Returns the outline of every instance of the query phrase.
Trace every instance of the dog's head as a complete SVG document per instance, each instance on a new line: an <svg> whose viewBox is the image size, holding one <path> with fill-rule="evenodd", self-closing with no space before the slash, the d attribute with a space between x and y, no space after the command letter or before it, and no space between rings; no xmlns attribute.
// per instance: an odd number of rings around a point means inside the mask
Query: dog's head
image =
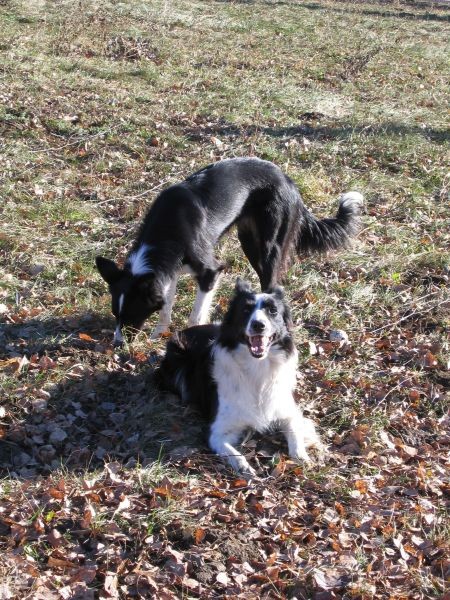
<svg viewBox="0 0 450 600"><path fill-rule="evenodd" d="M143 325L146 319L153 313L161 309L164 303L164 297L161 283L155 278L155 274L151 271L135 275L127 262L122 270L113 260L96 256L96 266L101 276L108 284L112 300L112 311L116 319L116 328L114 338L114 342L117 346L123 342L122 331L124 327L132 330L139 330Z"/></svg>
<svg viewBox="0 0 450 600"><path fill-rule="evenodd" d="M265 359L271 350L275 348L285 350L288 354L293 350L293 343L291 333L293 326L290 310L285 301L283 288L277 286L266 293L254 293L247 282L238 279L235 292L226 315L222 324L220 340L222 344L233 349L239 344L245 344L253 357L257 359Z"/></svg>

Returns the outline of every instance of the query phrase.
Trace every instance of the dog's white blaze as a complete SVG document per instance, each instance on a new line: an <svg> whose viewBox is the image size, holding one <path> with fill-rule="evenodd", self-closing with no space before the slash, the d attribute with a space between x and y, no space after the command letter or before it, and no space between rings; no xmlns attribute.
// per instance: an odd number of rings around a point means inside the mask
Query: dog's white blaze
<svg viewBox="0 0 450 600"><path fill-rule="evenodd" d="M255 332L252 332L251 327L251 323L254 321L258 321L265 324L265 328L261 335L269 336L270 337L275 331L272 324L265 311L262 307L265 300L267 296L266 294L256 294L256 303L255 308L249 318L246 328L245 335L250 336L251 334L255 335Z"/></svg>
<svg viewBox="0 0 450 600"><path fill-rule="evenodd" d="M132 274L137 276L146 274L154 271L148 261L147 253L152 248L147 244L142 244L139 248L128 257L127 262L130 267Z"/></svg>
<svg viewBox="0 0 450 600"><path fill-rule="evenodd" d="M220 274L216 280L214 286L210 291L206 292L201 291L198 287L197 293L193 308L188 322L189 326L204 324L208 323L209 314L212 302L220 277Z"/></svg>
<svg viewBox="0 0 450 600"><path fill-rule="evenodd" d="M119 298L118 306L119 310L118 312L119 316L121 315L123 307L124 299L124 294L122 293Z"/></svg>

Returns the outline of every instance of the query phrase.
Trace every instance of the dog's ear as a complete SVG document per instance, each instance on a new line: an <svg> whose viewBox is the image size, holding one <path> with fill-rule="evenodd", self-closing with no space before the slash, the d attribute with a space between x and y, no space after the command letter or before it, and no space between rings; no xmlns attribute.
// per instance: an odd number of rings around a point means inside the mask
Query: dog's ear
<svg viewBox="0 0 450 600"><path fill-rule="evenodd" d="M135 283L136 288L144 295L148 295L154 288L153 284L155 279L155 275L152 271L136 278Z"/></svg>
<svg viewBox="0 0 450 600"><path fill-rule="evenodd" d="M235 294L243 292L250 293L252 292L250 283L241 278L237 278L235 288Z"/></svg>
<svg viewBox="0 0 450 600"><path fill-rule="evenodd" d="M289 332L293 331L294 324L292 318L291 312L289 307L285 302L283 305L284 308L283 313L283 320L285 324L288 331Z"/></svg>
<svg viewBox="0 0 450 600"><path fill-rule="evenodd" d="M270 293L277 299L281 301L283 301L285 297L284 287L278 285L271 288Z"/></svg>
<svg viewBox="0 0 450 600"><path fill-rule="evenodd" d="M165 300L163 294L161 287L158 285L155 286L155 274L151 272L137 278L134 284L135 288L143 301L153 310L159 310L162 306Z"/></svg>
<svg viewBox="0 0 450 600"><path fill-rule="evenodd" d="M285 324L288 331L291 332L294 326L290 309L285 300L285 294L283 286L275 286L269 291L275 298L283 303L283 320Z"/></svg>
<svg viewBox="0 0 450 600"><path fill-rule="evenodd" d="M122 276L122 272L115 262L109 259L100 256L96 256L95 260L97 268L102 278L109 284L111 284L118 280Z"/></svg>

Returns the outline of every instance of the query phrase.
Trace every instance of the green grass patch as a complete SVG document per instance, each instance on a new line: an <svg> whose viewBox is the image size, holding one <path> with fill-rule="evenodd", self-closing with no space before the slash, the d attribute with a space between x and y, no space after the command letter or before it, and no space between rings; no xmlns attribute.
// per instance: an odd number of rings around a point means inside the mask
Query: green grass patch
<svg viewBox="0 0 450 600"><path fill-rule="evenodd" d="M445 3L393 2L282 2L174 1L21 3L0 1L0 393L0 498L0 544L4 558L0 571L5 598L50 593L107 595L191 597L214 596L311 597L322 592L364 598L413 597L422 600L443 595L445 520L442 503L448 411L450 232L448 157L449 12ZM198 417L172 397L157 396L151 372L166 343L148 339L156 317L121 354L112 349L113 322L108 291L93 265L97 253L123 260L145 213L159 191L216 159L251 155L274 161L296 182L308 207L319 217L334 215L340 194L353 188L364 193L366 202L361 233L350 248L330 256L303 257L293 262L283 281L291 304L300 359L298 397L307 415L317 422L330 449L326 465L311 469L285 462L281 436L254 437L246 448L265 478L243 489L218 459L208 454ZM220 320L238 275L257 282L232 230L216 250L227 265L211 314ZM179 281L172 329L185 327L195 294L195 284L186 276ZM350 343L339 348L328 340L331 329L344 329Z"/></svg>

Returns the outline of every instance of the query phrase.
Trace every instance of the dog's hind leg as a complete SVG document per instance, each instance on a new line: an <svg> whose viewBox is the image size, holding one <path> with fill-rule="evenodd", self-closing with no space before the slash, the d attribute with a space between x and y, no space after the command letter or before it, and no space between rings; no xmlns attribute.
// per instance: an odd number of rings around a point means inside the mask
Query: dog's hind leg
<svg viewBox="0 0 450 600"><path fill-rule="evenodd" d="M272 211L258 212L238 223L238 236L244 252L259 278L262 291L268 291L279 282L283 262L285 258L285 247L288 243L286 239L290 230L290 217L287 211L273 209Z"/></svg>
<svg viewBox="0 0 450 600"><path fill-rule="evenodd" d="M238 237L245 255L256 272L260 280L262 276L262 259L260 249L260 243L258 233L253 223L253 222L246 220L238 224Z"/></svg>
<svg viewBox="0 0 450 600"><path fill-rule="evenodd" d="M242 248L250 263L255 270L259 278L262 292L269 290L278 283L278 277L280 269L281 255L279 247L275 244L266 243L262 246L260 246L256 237L247 229L238 230L238 235Z"/></svg>

